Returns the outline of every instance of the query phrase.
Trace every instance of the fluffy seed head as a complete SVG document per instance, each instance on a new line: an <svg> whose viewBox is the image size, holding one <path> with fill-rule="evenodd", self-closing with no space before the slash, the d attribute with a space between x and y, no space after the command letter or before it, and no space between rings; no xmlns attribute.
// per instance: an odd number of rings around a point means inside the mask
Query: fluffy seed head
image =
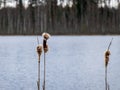
<svg viewBox="0 0 120 90"><path fill-rule="evenodd" d="M37 51L38 55L41 55L42 51L42 45L38 45L37 47Z"/></svg>
<svg viewBox="0 0 120 90"><path fill-rule="evenodd" d="M110 55L110 51L108 49L105 53L105 56L109 56Z"/></svg>
<svg viewBox="0 0 120 90"><path fill-rule="evenodd" d="M42 35L45 40L46 38L46 40L50 38L50 34L48 33L43 33Z"/></svg>

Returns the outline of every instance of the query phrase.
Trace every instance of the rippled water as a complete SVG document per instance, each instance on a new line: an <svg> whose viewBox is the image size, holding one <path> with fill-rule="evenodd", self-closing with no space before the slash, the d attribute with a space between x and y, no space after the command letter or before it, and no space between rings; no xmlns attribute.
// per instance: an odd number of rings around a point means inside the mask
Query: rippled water
<svg viewBox="0 0 120 90"><path fill-rule="evenodd" d="M48 53L47 54L47 65L46 86L46 90L105 90L104 81L104 52L107 48L110 41L112 37L114 38L112 45L110 49L111 51L110 62L108 68L108 81L110 86L110 90L120 90L120 85L119 87L120 79L120 36L57 36L53 36L48 42L50 49ZM36 44L37 46L36 36L0 36L0 90L37 90L37 83L36 85L37 77L37 61ZM42 87L43 77L43 54L41 57L41 85ZM40 43L42 43L42 37L38 37L40 38Z"/></svg>

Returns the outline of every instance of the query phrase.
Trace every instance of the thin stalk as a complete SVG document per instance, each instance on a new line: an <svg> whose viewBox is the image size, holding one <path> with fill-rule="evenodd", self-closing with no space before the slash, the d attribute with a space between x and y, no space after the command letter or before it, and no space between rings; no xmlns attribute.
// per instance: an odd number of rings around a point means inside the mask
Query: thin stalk
<svg viewBox="0 0 120 90"><path fill-rule="evenodd" d="M45 88L46 82L46 55L44 51L44 77L43 86L43 90L45 90L46 86Z"/></svg>
<svg viewBox="0 0 120 90"><path fill-rule="evenodd" d="M110 87L108 83L108 90L110 90Z"/></svg>
<svg viewBox="0 0 120 90"><path fill-rule="evenodd" d="M39 40L37 35L37 42L39 46Z"/></svg>
<svg viewBox="0 0 120 90"><path fill-rule="evenodd" d="M107 79L107 67L105 67L105 90L108 90Z"/></svg>
<svg viewBox="0 0 120 90"><path fill-rule="evenodd" d="M113 37L110 42L107 50L109 50L113 40Z"/></svg>
<svg viewBox="0 0 120 90"><path fill-rule="evenodd" d="M38 58L38 81L37 82L38 90L40 90L40 55Z"/></svg>
<svg viewBox="0 0 120 90"><path fill-rule="evenodd" d="M107 66L106 64L105 67L105 90L110 90L110 87L107 81ZM105 57L106 59L104 60L108 59L107 60L106 62L105 60L105 64L107 62L107 63L108 65L109 57L110 53L107 52L107 55ZM109 51L111 45L113 40L113 38L112 38L108 46L107 51Z"/></svg>
<svg viewBox="0 0 120 90"><path fill-rule="evenodd" d="M108 81L107 78L108 80L107 73L107 67L105 67L105 90L110 90L109 83L108 85Z"/></svg>
<svg viewBox="0 0 120 90"><path fill-rule="evenodd" d="M37 36L38 47L37 45L37 47L38 59L38 81L37 82L38 90L40 90L40 57L42 53L42 47L43 46L39 45L39 40Z"/></svg>

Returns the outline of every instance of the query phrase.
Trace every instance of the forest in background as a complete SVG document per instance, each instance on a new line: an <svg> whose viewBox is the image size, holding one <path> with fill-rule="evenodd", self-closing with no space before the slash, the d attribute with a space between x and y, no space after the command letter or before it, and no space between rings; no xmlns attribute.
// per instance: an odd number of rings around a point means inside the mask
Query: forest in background
<svg viewBox="0 0 120 90"><path fill-rule="evenodd" d="M97 35L116 34L120 34L120 5L119 3L118 8L110 8L108 5L108 3L112 0L68 0L66 6L63 7L63 1L65 0L60 0L60 4L58 6L58 1L56 0L29 0L29 4L27 8L24 7L23 2L22 0L15 0L16 2L16 8L10 7L6 7L6 4L8 0L4 0L0 1L0 8L2 3L4 4L4 8L3 6L0 10L0 35L39 35L44 32L48 32L55 35ZM98 4L104 4L104 7L98 7ZM72 1L72 6L70 6L70 4ZM119 2L119 0L118 0L118 4Z"/></svg>

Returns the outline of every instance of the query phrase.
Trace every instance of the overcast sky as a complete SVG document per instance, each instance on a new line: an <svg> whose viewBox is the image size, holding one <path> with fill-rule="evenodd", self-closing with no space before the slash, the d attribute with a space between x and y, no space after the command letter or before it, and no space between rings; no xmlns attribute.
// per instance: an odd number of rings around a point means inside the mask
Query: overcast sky
<svg viewBox="0 0 120 90"><path fill-rule="evenodd" d="M117 2L118 0L111 0L109 7L115 7L116 8L118 7L118 2ZM104 6L104 4L101 5ZM120 1L120 0L119 0Z"/></svg>

